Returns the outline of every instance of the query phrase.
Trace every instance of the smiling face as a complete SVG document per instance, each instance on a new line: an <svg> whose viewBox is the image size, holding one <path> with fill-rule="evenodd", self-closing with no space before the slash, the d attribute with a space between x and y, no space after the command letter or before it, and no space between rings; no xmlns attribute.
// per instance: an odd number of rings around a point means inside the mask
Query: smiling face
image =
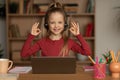
<svg viewBox="0 0 120 80"><path fill-rule="evenodd" d="M64 24L65 24L64 20L64 16L59 12L55 12L51 14L48 20L49 29L51 33L51 35L61 35L61 34L64 29Z"/></svg>

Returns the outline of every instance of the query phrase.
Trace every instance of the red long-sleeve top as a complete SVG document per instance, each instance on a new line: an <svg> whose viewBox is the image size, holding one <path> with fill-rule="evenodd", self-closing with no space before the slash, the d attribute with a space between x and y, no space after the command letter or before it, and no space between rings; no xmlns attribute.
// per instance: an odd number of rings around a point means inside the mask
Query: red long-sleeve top
<svg viewBox="0 0 120 80"><path fill-rule="evenodd" d="M60 52L62 47L63 47L64 41L62 37L60 40L52 40L49 38L43 38L37 41L35 44L31 45L32 42L35 36L34 36L30 34L27 39L23 46L21 53L22 58L23 57L27 57L33 55L35 55L36 52L40 50L41 50L41 55L44 56L58 56ZM71 39L68 40L68 50L71 50L75 52L76 53L80 53L84 55L89 55L91 54L91 50L87 43L80 34L76 36L80 43L80 44Z"/></svg>

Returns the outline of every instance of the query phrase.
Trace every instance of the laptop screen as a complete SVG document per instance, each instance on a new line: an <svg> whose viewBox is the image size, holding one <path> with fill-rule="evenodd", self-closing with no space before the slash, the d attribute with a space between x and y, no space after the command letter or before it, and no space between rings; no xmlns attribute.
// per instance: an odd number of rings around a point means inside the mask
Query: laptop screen
<svg viewBox="0 0 120 80"><path fill-rule="evenodd" d="M32 73L35 74L71 74L76 72L76 60L75 56L69 56L65 57L32 57L31 61L32 67Z"/></svg>

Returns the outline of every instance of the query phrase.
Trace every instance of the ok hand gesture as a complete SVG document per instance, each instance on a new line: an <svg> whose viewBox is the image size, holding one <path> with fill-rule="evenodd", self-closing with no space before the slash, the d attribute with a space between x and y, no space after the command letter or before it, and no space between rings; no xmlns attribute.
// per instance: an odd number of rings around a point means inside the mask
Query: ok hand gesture
<svg viewBox="0 0 120 80"><path fill-rule="evenodd" d="M31 34L35 36L39 35L41 31L38 27L39 23L37 22L34 24L33 24L31 32Z"/></svg>
<svg viewBox="0 0 120 80"><path fill-rule="evenodd" d="M70 33L71 32L74 36L78 36L76 35L80 34L79 29L79 24L74 21L71 21Z"/></svg>

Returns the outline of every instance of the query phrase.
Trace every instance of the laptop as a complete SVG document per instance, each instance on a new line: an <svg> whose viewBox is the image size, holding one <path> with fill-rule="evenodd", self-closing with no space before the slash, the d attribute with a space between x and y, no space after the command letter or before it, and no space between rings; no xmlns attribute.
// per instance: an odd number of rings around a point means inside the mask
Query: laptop
<svg viewBox="0 0 120 80"><path fill-rule="evenodd" d="M66 57L32 57L31 59L32 69L32 73L35 74L71 74L76 73L76 60L75 56L70 56Z"/></svg>

